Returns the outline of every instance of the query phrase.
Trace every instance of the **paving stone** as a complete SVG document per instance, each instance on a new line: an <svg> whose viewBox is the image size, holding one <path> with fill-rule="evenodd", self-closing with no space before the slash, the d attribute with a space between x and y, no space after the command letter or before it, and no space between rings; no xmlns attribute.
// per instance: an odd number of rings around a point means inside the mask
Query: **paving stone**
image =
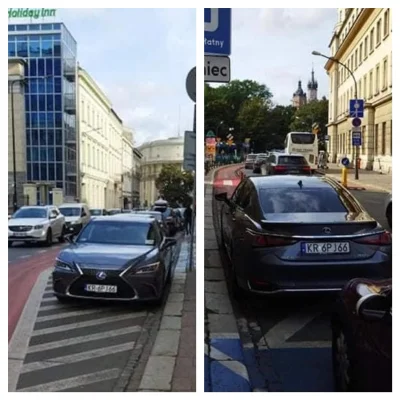
<svg viewBox="0 0 400 400"><path fill-rule="evenodd" d="M205 281L225 281L225 276L222 267L220 268L205 268Z"/></svg>
<svg viewBox="0 0 400 400"><path fill-rule="evenodd" d="M211 293L207 293L207 296L205 296L206 304L206 308L215 313L220 314L233 314L233 311L232 306L229 299L229 296L225 295Z"/></svg>
<svg viewBox="0 0 400 400"><path fill-rule="evenodd" d="M227 287L225 281L215 282L209 281L205 281L205 292L208 293L214 293L224 295L228 295L228 292Z"/></svg>
<svg viewBox="0 0 400 400"><path fill-rule="evenodd" d="M162 319L160 326L160 331L168 329L173 330L181 330L183 320L181 317L171 316L164 316Z"/></svg>
<svg viewBox="0 0 400 400"><path fill-rule="evenodd" d="M147 363L139 388L139 390L148 390L167 391L171 390L171 384L175 363L175 357L157 356L150 356Z"/></svg>
<svg viewBox="0 0 400 400"><path fill-rule="evenodd" d="M219 333L237 333L237 329L238 329L237 325L236 320L233 314L215 314L209 313L208 318L208 324L209 330L212 334Z"/></svg>
<svg viewBox="0 0 400 400"><path fill-rule="evenodd" d="M174 302L172 303L167 303L164 310L164 315L167 316L182 316L183 302Z"/></svg>
<svg viewBox="0 0 400 400"><path fill-rule="evenodd" d="M180 331L172 330L160 330L157 335L156 341L152 350L152 356L177 356L178 352L179 341L180 335Z"/></svg>

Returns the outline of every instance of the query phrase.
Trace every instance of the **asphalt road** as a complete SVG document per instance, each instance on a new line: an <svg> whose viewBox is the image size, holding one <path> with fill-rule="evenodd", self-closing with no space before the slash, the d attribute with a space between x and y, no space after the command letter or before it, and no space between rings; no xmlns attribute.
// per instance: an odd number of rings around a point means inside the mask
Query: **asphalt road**
<svg viewBox="0 0 400 400"><path fill-rule="evenodd" d="M256 391L329 392L334 391L333 377L331 366L331 334L329 318L334 296L330 295L299 296L276 299L255 297L239 303L232 299L231 300L238 322L239 329L244 351L245 362L248 370L252 388ZM385 217L384 204L386 193L366 191L351 191L354 195L374 218L380 222L382 226L388 229L388 225ZM225 254L221 251L221 256L226 266L227 262ZM220 211L220 203L216 201L215 206ZM245 175L254 175L251 171L247 170ZM232 187L228 187L228 191L232 192ZM221 191L220 187L214 189ZM218 223L214 218L214 224Z"/></svg>
<svg viewBox="0 0 400 400"><path fill-rule="evenodd" d="M41 244L31 244L19 243L15 242L12 247L8 249L8 263L10 264L20 261L25 260L31 257L36 255L45 253L53 249L58 248L62 248L66 244L61 244L55 241L51 247L45 247Z"/></svg>
<svg viewBox="0 0 400 400"><path fill-rule="evenodd" d="M61 305L53 296L50 276L41 295L40 303L31 333L27 325L28 345L21 370L18 375L11 378L17 382L16 390L30 392L54 392L58 391L87 392L102 392L123 391L115 388L121 384L119 380L128 362L132 364L132 355L138 361L149 338L149 333L162 307L145 305L132 305L78 301ZM181 245L179 234L173 262L177 262ZM9 362L12 357L9 352ZM147 362L140 359L140 363Z"/></svg>

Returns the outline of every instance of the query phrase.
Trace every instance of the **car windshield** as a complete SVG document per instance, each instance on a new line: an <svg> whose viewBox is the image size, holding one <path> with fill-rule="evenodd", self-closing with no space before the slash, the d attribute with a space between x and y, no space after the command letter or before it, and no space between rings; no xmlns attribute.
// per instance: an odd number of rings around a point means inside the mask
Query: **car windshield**
<svg viewBox="0 0 400 400"><path fill-rule="evenodd" d="M285 188L275 188L261 189L259 194L261 206L264 214L279 213L345 213L349 212L334 189L317 187L311 188ZM351 205L346 203L348 207Z"/></svg>
<svg viewBox="0 0 400 400"><path fill-rule="evenodd" d="M100 209L91 209L90 212L91 215L94 216L98 216L102 215L102 210Z"/></svg>
<svg viewBox="0 0 400 400"><path fill-rule="evenodd" d="M294 134L291 134L291 140L293 144L298 144L309 145L314 143L316 138L316 135L311 133L298 133Z"/></svg>
<svg viewBox="0 0 400 400"><path fill-rule="evenodd" d="M47 211L46 209L36 208L22 208L16 212L12 217L13 218L46 218L47 216Z"/></svg>
<svg viewBox="0 0 400 400"><path fill-rule="evenodd" d="M114 221L100 221L94 220L86 226L77 239L75 243L91 243L117 245L134 245L153 246L155 242L154 231L149 223L142 223L135 221L119 221L117 219Z"/></svg>
<svg viewBox="0 0 400 400"><path fill-rule="evenodd" d="M298 166L298 165L302 166L309 165L304 157L286 156L279 156L278 160L278 164L291 165L293 165Z"/></svg>
<svg viewBox="0 0 400 400"><path fill-rule="evenodd" d="M60 212L65 216L67 217L80 216L81 214L81 209L78 207L61 207L63 208L59 208Z"/></svg>

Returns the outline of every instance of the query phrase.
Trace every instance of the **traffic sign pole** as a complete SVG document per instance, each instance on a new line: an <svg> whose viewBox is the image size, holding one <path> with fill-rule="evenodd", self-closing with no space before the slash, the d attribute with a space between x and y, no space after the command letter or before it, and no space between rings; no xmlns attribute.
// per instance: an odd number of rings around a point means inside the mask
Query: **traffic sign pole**
<svg viewBox="0 0 400 400"><path fill-rule="evenodd" d="M355 146L355 179L358 180L359 178L359 148L361 145L362 138L361 133L361 129L356 131L355 128L359 128L362 123L361 118L365 117L364 116L364 101L360 99L357 99L357 95L356 98L350 100L350 104L349 108L350 112L350 116L353 118L352 121L353 131L352 136L353 134L352 142L353 140L353 146ZM354 131L357 132L358 136L354 136Z"/></svg>

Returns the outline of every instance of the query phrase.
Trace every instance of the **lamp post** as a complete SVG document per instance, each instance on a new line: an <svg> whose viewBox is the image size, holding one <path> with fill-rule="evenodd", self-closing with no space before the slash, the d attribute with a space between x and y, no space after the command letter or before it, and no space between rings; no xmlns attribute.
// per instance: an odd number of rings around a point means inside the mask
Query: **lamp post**
<svg viewBox="0 0 400 400"><path fill-rule="evenodd" d="M334 62L340 65L346 69L350 74L354 81L354 93L355 99L358 99L357 90L357 82L355 77L353 73L349 67L337 59L336 58L327 56L317 51L312 51L312 55L319 56L325 58ZM358 157L359 159L359 146L354 146L356 147L355 152L355 156L356 160L355 165L355 179L358 180L359 178Z"/></svg>

